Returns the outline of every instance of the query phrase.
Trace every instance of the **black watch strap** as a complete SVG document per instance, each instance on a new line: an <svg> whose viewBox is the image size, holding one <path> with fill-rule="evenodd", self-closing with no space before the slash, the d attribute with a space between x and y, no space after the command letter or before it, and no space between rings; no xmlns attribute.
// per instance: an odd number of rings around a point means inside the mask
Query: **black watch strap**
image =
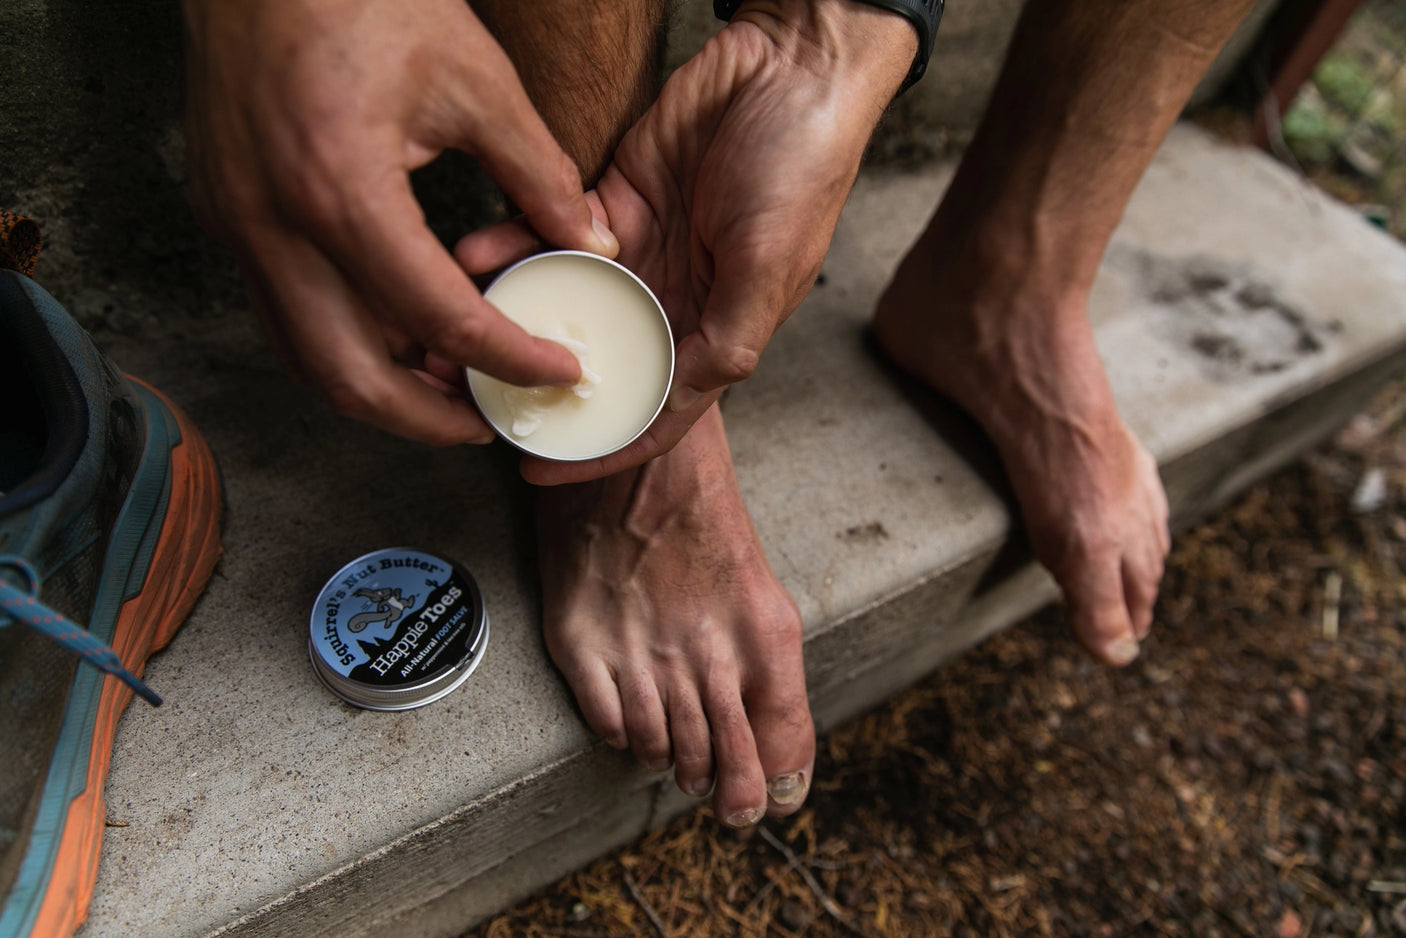
<svg viewBox="0 0 1406 938"><path fill-rule="evenodd" d="M905 17L914 25L918 35L918 50L908 75L899 90L900 95L919 80L925 72L931 56L935 37L944 7L944 0L858 0L871 5L885 9ZM728 22L744 0L713 0L714 13L720 19Z"/></svg>

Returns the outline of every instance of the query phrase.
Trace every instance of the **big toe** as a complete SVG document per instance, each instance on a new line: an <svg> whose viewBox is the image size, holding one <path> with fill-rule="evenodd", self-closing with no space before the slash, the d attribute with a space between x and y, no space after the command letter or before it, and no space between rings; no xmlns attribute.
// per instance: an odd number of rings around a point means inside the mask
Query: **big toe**
<svg viewBox="0 0 1406 938"><path fill-rule="evenodd" d="M1084 570L1082 579L1064 584L1073 630L1083 645L1094 657L1107 664L1120 667L1131 663L1138 655L1140 649L1124 592L1122 571L1121 563Z"/></svg>
<svg viewBox="0 0 1406 938"><path fill-rule="evenodd" d="M767 813L774 816L788 815L798 810L807 796L812 779L815 750L815 730L806 694L801 645L798 637L792 648L768 658L766 672L760 681L753 681L746 694L748 713L760 763L766 780Z"/></svg>
<svg viewBox="0 0 1406 938"><path fill-rule="evenodd" d="M767 813L773 816L789 815L799 809L807 796L813 776L815 745L815 732L806 697L803 693L749 707L759 759L766 781Z"/></svg>

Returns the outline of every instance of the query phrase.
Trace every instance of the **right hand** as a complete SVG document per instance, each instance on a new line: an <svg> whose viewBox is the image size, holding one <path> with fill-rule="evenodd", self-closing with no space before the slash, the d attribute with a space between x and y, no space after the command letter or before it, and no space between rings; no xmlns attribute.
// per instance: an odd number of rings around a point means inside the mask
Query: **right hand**
<svg viewBox="0 0 1406 938"><path fill-rule="evenodd" d="M492 432L454 386L463 365L517 385L570 384L579 379L579 362L558 344L530 336L489 305L427 227L408 175L449 147L473 154L546 242L612 256L619 250L614 235L590 214L577 168L559 147L529 101L509 59L463 0L402 0L368 3L347 0L185 0L188 74L187 134L192 180L192 201L199 222L234 250L273 346L293 375L323 393L338 412L410 438L441 445L490 440Z"/></svg>

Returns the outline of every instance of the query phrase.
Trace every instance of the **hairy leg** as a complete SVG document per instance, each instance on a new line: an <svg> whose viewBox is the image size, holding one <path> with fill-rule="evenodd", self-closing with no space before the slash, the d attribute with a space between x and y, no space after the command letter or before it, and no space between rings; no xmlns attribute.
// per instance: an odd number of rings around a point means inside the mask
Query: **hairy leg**
<svg viewBox="0 0 1406 938"><path fill-rule="evenodd" d="M1096 657L1118 666L1132 661L1149 629L1168 544L1167 505L1155 463L1119 418L1087 318L1086 304L1100 260L1139 178L1199 79L1250 5L1249 0L1090 0L1032 0L1025 8L988 111L941 206L896 273L876 310L875 331L881 345L899 366L962 405L983 425L1001 452L1037 556L1055 575L1065 594L1074 633Z"/></svg>
<svg viewBox="0 0 1406 938"><path fill-rule="evenodd" d="M714 407L672 451L639 468L592 483L541 489L538 498L539 549L544 595L544 630L549 653L567 679L589 724L613 746L631 749L644 765L661 770L672 764L681 790L701 797L712 790L714 812L732 827L754 823L766 813L785 814L798 809L808 790L814 754L814 732L805 692L800 615L770 569L738 491L720 413ZM608 163L618 140L654 99L663 51L665 3L649 0L568 0L550 5L507 0L477 1L474 8L510 54L534 104L589 183Z"/></svg>
<svg viewBox="0 0 1406 938"><path fill-rule="evenodd" d="M589 189L604 169L621 137L645 111L658 92L667 35L669 0L471 0L475 12L507 52L535 107L565 150L576 162Z"/></svg>

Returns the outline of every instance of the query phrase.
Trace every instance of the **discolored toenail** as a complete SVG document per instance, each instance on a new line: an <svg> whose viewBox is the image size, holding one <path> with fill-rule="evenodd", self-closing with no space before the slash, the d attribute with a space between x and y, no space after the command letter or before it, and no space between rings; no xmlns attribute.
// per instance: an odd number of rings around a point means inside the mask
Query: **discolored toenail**
<svg viewBox="0 0 1406 938"><path fill-rule="evenodd" d="M765 808L755 807L733 813L726 818L724 823L733 828L745 828L755 824L764 816Z"/></svg>
<svg viewBox="0 0 1406 938"><path fill-rule="evenodd" d="M1140 649L1138 643L1134 638L1125 635L1116 640L1108 647L1107 654L1111 662L1120 666L1128 664L1138 657Z"/></svg>
<svg viewBox="0 0 1406 938"><path fill-rule="evenodd" d="M805 771L775 776L767 782L767 790L769 798L776 804L786 806L799 804L804 800L808 792L808 782Z"/></svg>

